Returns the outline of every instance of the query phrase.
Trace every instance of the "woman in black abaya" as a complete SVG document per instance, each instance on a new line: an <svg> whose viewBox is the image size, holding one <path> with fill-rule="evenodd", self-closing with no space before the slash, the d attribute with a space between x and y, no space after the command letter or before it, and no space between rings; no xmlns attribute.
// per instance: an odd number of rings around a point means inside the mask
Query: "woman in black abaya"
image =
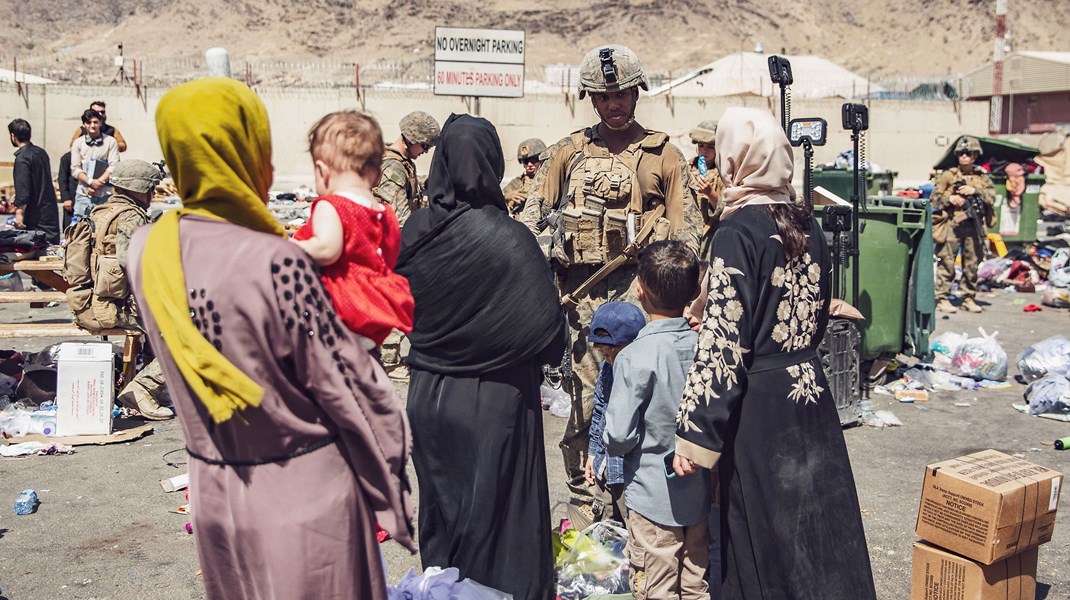
<svg viewBox="0 0 1070 600"><path fill-rule="evenodd" d="M413 459L419 483L419 542L423 566L458 567L462 576L512 594L518 600L545 600L553 597L549 504L539 392L541 365L561 356L565 350L564 323L551 273L534 237L508 215L500 184L504 171L504 159L496 129L486 120L466 115L453 115L444 125L428 179L429 207L415 212L405 224L396 271L407 277L416 303L414 327L410 339L408 413L413 433Z"/></svg>

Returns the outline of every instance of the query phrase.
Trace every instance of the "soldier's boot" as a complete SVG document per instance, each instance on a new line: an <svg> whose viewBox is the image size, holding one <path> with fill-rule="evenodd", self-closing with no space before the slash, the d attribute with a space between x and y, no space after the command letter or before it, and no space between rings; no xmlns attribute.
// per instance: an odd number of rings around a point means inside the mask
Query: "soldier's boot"
<svg viewBox="0 0 1070 600"><path fill-rule="evenodd" d="M979 313L983 312L983 308L977 304L973 298L966 298L960 305L962 309L967 311L971 313Z"/></svg>
<svg viewBox="0 0 1070 600"><path fill-rule="evenodd" d="M938 301L936 308L938 311L948 313L957 313L958 309L946 298L943 298Z"/></svg>
<svg viewBox="0 0 1070 600"><path fill-rule="evenodd" d="M118 399L123 406L137 410L146 420L166 420L174 418L174 413L171 409L160 406L150 393L134 381L118 396Z"/></svg>

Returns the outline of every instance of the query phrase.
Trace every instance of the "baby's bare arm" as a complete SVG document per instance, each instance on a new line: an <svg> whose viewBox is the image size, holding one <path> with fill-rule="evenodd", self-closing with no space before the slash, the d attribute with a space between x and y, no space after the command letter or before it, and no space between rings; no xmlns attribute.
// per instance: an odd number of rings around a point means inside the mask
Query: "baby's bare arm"
<svg viewBox="0 0 1070 600"><path fill-rule="evenodd" d="M328 202L322 201L317 203L311 218L312 230L316 233L307 240L292 240L304 249L318 265L323 266L332 264L338 260L342 253L344 242L344 233L342 224L337 212Z"/></svg>

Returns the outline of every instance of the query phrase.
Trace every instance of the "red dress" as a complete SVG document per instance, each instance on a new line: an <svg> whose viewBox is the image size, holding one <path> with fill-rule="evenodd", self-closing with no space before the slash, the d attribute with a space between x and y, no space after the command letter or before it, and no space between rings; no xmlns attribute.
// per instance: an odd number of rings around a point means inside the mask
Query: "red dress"
<svg viewBox="0 0 1070 600"><path fill-rule="evenodd" d="M389 205L382 205L385 210L379 211L339 195L332 195L314 199L312 205L313 214L319 202L327 202L335 209L342 223L344 244L341 256L332 264L320 267L323 284L330 295L337 313L348 328L380 346L394 328L408 333L412 330L414 303L407 280L393 271L400 248L400 229L395 213ZM311 219L294 234L295 240L306 240L314 236Z"/></svg>

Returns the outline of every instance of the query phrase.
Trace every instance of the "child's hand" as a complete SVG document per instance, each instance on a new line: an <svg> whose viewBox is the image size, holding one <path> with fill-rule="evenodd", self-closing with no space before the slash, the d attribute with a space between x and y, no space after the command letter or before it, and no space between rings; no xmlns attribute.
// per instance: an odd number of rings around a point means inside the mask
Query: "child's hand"
<svg viewBox="0 0 1070 600"><path fill-rule="evenodd" d="M595 485L594 460L593 456L588 456L586 462L584 471L586 480L589 485Z"/></svg>

